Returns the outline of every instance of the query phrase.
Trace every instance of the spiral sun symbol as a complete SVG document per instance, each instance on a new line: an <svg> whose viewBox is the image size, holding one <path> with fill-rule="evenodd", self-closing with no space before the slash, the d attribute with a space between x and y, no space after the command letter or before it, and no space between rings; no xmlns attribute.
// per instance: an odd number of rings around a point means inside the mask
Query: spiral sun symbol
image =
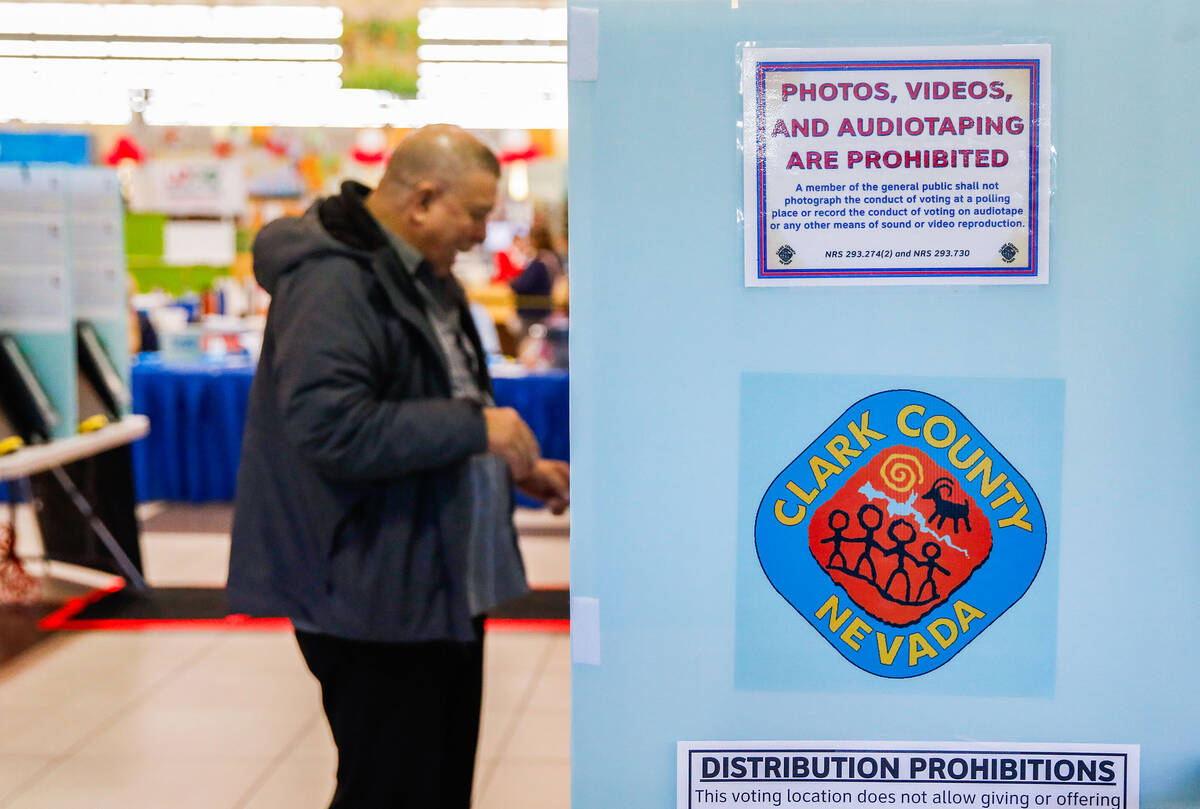
<svg viewBox="0 0 1200 809"><path fill-rule="evenodd" d="M918 458L912 455L901 453L895 453L885 460L879 470L884 483L895 491L901 494L907 493L915 486L923 483L923 469Z"/></svg>

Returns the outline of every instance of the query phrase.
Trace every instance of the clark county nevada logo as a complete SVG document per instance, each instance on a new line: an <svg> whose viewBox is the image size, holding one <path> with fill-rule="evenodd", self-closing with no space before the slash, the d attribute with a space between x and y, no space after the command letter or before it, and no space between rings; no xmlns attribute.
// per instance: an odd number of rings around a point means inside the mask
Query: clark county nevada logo
<svg viewBox="0 0 1200 809"><path fill-rule="evenodd" d="M756 514L755 541L760 562L773 587L847 660L867 672L891 679L923 675L948 662L1024 595L1038 573L1046 550L1046 523L1038 498L1026 480L959 410L938 397L918 391L896 390L873 394L854 404L782 471L766 491Z"/></svg>

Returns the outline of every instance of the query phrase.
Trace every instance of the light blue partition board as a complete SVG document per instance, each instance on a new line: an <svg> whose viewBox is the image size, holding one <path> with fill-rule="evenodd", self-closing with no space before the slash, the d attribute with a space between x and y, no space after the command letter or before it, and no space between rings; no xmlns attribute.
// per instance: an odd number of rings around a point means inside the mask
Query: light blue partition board
<svg viewBox="0 0 1200 809"><path fill-rule="evenodd" d="M599 2L597 81L571 81L573 596L598 602L599 649L579 620L575 648L600 662L572 665L572 806L576 809L674 807L677 740L958 740L1140 744L1143 807L1200 807L1200 597L1200 540L1194 467L1200 451L1200 264L1195 239L1200 164L1194 142L1200 81L1200 13L1190 0L1154 2L761 2L741 0L739 8L716 2ZM808 47L1049 43L1053 51L1052 138L1056 150L1048 286L746 289L743 284L742 189L736 47L739 42ZM952 401L1028 478L1046 511L1047 543L1042 570L1025 597L944 668L911 680L873 677L848 664L771 589L754 556L753 519L759 500L778 473L860 397L892 387L913 387Z"/></svg>
<svg viewBox="0 0 1200 809"><path fill-rule="evenodd" d="M43 165L0 165L0 286L0 331L13 333L61 418L53 433L56 439L77 433L76 355L73 328L73 291L69 244L67 180L68 166Z"/></svg>
<svg viewBox="0 0 1200 809"><path fill-rule="evenodd" d="M129 325L130 313L128 268L124 245L124 213L119 181L115 170L102 167L81 167L68 170L70 241L73 261L76 317L92 323L106 351L127 387L130 382Z"/></svg>

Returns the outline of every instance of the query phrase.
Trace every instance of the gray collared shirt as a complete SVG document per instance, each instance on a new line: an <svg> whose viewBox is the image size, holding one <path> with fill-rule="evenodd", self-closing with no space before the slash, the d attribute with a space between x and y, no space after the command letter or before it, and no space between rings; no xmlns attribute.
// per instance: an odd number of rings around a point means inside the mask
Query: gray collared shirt
<svg viewBox="0 0 1200 809"><path fill-rule="evenodd" d="M418 289L427 315L447 360L453 397L475 402L482 406L494 406L494 401L489 393L479 386L476 374L484 361L463 329L455 286L457 282L451 277L438 276L430 264L419 251L400 236L380 224L382 230Z"/></svg>

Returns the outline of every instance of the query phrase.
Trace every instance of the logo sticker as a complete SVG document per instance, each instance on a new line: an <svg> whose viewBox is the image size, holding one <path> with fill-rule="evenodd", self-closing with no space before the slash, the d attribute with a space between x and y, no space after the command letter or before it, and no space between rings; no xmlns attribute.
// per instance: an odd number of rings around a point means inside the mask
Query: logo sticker
<svg viewBox="0 0 1200 809"><path fill-rule="evenodd" d="M1024 595L1039 571L1046 550L1046 523L1038 498L1027 481L958 409L936 396L915 390L878 392L855 403L778 475L764 494L755 519L755 545L762 568L772 585L842 656L863 670L889 679L925 675L951 660Z"/></svg>

